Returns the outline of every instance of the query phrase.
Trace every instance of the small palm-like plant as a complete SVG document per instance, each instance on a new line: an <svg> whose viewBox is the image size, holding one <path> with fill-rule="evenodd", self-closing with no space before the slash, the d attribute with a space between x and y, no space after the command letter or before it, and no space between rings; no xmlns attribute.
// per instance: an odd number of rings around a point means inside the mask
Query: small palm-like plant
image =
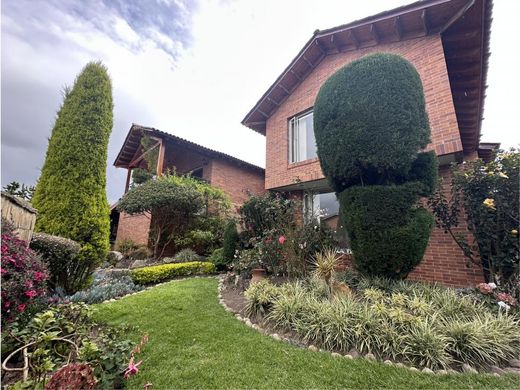
<svg viewBox="0 0 520 390"><path fill-rule="evenodd" d="M335 269L338 264L339 257L336 250L328 248L324 252L316 253L313 264L315 268L313 273L315 277L319 279L324 281L327 287L328 296L330 297L332 295L333 281L334 277Z"/></svg>

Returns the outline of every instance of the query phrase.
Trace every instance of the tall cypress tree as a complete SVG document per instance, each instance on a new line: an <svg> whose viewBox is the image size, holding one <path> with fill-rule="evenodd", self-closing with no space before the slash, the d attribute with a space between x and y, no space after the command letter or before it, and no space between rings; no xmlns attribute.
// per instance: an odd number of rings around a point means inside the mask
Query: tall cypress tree
<svg viewBox="0 0 520 390"><path fill-rule="evenodd" d="M39 213L36 224L36 230L72 239L80 243L82 247L78 261L82 280L86 279L92 270L106 254L109 247L109 207L106 195L106 168L108 143L113 124L113 109L111 81L108 75L106 67L99 62L90 62L77 77L72 88L65 91L63 104L58 112L49 142L46 157L33 199L33 205L37 208Z"/></svg>

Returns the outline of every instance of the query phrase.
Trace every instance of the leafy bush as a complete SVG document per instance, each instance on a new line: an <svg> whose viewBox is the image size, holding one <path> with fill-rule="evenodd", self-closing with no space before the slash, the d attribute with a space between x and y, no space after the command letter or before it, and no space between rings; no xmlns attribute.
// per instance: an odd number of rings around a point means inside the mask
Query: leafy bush
<svg viewBox="0 0 520 390"><path fill-rule="evenodd" d="M174 258L176 263L184 263L188 262L199 261L200 259L196 252L189 248L187 248L180 251L176 254Z"/></svg>
<svg viewBox="0 0 520 390"><path fill-rule="evenodd" d="M419 198L420 186L415 182L394 186L380 186L352 187L340 193L340 201L344 206L342 210L342 219L351 238L352 249L356 267L360 272L370 275L382 276L392 278L405 278L421 261L428 243L429 236L434 224L434 219L425 209L412 207Z"/></svg>
<svg viewBox="0 0 520 390"><path fill-rule="evenodd" d="M134 344L126 338L128 328L116 328L101 326L92 320L93 309L85 304L73 303L50 308L36 315L26 327L15 323L7 329L8 339L16 343L12 353L4 361L8 361L15 356L17 351L27 348L29 361L29 378L37 388L43 385L48 374L66 363L86 363L93 369L99 388L119 388L126 363Z"/></svg>
<svg viewBox="0 0 520 390"><path fill-rule="evenodd" d="M83 273L87 271L77 259L81 247L78 243L72 240L43 233L34 233L30 245L31 249L39 253L44 261L48 264L50 273L49 285L53 288L61 287L67 293L73 293L78 290L82 286L84 279Z"/></svg>
<svg viewBox="0 0 520 390"><path fill-rule="evenodd" d="M39 211L35 230L72 239L79 243L82 247L77 261L83 263L87 270L83 275L86 285L93 269L103 261L109 248L110 215L106 192L106 173L108 144L113 125L113 107L111 82L106 68L100 62L91 62L86 65L76 79L72 88L65 91L63 103L57 114L55 123L49 142L45 161L32 200L33 206Z"/></svg>
<svg viewBox="0 0 520 390"><path fill-rule="evenodd" d="M157 283L181 276L198 275L210 274L216 271L214 264L207 262L188 262L190 263L168 264L160 265L134 269L132 270L131 275L135 283L140 284L146 284Z"/></svg>
<svg viewBox="0 0 520 390"><path fill-rule="evenodd" d="M430 130L421 80L413 65L401 57L392 54L376 53L352 62L336 72L324 83L319 92L314 105L314 126L319 157L324 174L329 180L334 190L338 193L353 185L394 184L394 178L408 175L418 150L425 148L430 139Z"/></svg>
<svg viewBox="0 0 520 390"><path fill-rule="evenodd" d="M221 270L225 269L225 268L228 263L223 254L224 250L223 248L216 248L209 257L208 260L215 265L215 266L217 270Z"/></svg>
<svg viewBox="0 0 520 390"><path fill-rule="evenodd" d="M318 154L323 172L338 196L342 211L341 219L349 234L356 265L362 272L402 279L421 261L434 222L425 210L417 207L418 197L430 194L436 182L437 162L434 153L418 154L419 150L425 148L430 139L430 131L421 80L413 65L398 55L377 53L352 62L333 74L321 87L314 106L314 125ZM388 219L390 214L398 219Z"/></svg>
<svg viewBox="0 0 520 390"><path fill-rule="evenodd" d="M295 202L289 199L284 198L280 193L267 193L262 195L250 195L249 199L242 205L240 212L244 229L249 232L251 237L255 237L259 238L271 235L275 236L280 234L280 230L294 222L293 221Z"/></svg>
<svg viewBox="0 0 520 390"><path fill-rule="evenodd" d="M196 253L202 254L206 254L210 251L214 244L216 240L215 234L212 231L196 229L189 232L183 237L175 241L177 247L187 247L191 249Z"/></svg>
<svg viewBox="0 0 520 390"><path fill-rule="evenodd" d="M42 304L42 299L47 293L47 287L46 283L49 277L49 273L46 265L38 255L32 250L28 248L26 242L18 238L14 231L12 225L6 222L2 218L1 227L1 284L2 288L1 295L2 300L1 305L2 321L2 325L9 321L26 316L41 308Z"/></svg>
<svg viewBox="0 0 520 390"><path fill-rule="evenodd" d="M68 299L73 302L84 302L88 304L100 303L107 300L124 296L142 290L141 286L135 284L131 276L111 273L110 274L103 270L97 272L92 285L88 289L77 292Z"/></svg>
<svg viewBox="0 0 520 390"><path fill-rule="evenodd" d="M120 240L119 240L115 243L115 247L117 251L121 252L125 257L129 257L130 252L138 248L140 246L139 245L129 238L125 238Z"/></svg>
<svg viewBox="0 0 520 390"><path fill-rule="evenodd" d="M329 299L322 283L318 285L314 279L275 286L266 281L253 284L246 292L248 311L255 315L261 315L276 328L293 332L305 341L316 344L326 349L348 352L352 347L363 353L371 352L382 358L391 358L430 368L444 368L457 364L467 363L481 366L501 364L514 357L520 347L520 321L516 316L491 312L468 297L462 296L452 289L424 284L379 279L383 287L391 287L387 291L368 286L367 281L360 281L359 286L365 286L358 296L350 295Z"/></svg>
<svg viewBox="0 0 520 390"><path fill-rule="evenodd" d="M470 263L482 266L489 281L513 290L517 288L516 283L520 278L520 240L518 224L520 219L520 151L513 149L508 152L499 152L493 161L486 163L481 160L467 163L462 167L455 165L452 171L451 195L448 199L441 186L430 198L428 202L436 217L437 225L450 235L461 248ZM455 230L464 214L469 228L474 233L475 245ZM520 290L515 298L520 299Z"/></svg>
<svg viewBox="0 0 520 390"><path fill-rule="evenodd" d="M235 252L237 248L238 240L239 239L235 221L232 220L227 223L224 233L223 242L223 251L222 255L223 255L224 264L228 264L232 262L234 258Z"/></svg>

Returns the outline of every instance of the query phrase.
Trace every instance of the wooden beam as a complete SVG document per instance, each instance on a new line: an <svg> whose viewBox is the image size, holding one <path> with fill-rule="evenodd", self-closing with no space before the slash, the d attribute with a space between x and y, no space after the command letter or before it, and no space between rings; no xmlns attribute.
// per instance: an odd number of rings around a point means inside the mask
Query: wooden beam
<svg viewBox="0 0 520 390"><path fill-rule="evenodd" d="M446 59L452 59L469 57L478 56L480 55L480 47L476 47L476 48L448 51L445 55Z"/></svg>
<svg viewBox="0 0 520 390"><path fill-rule="evenodd" d="M376 44L379 44L380 40L379 35L377 31L376 27L373 22L370 26L370 32L372 36L372 37Z"/></svg>
<svg viewBox="0 0 520 390"><path fill-rule="evenodd" d="M470 31L465 33L443 36L443 42L458 42L463 40L470 39L474 38L478 36L480 32L480 30L476 29L477 30Z"/></svg>
<svg viewBox="0 0 520 390"><path fill-rule="evenodd" d="M470 0L458 11L451 17L445 25L441 28L440 33L441 34L454 24L457 20L465 14L467 10L473 6L475 2L475 0Z"/></svg>
<svg viewBox="0 0 520 390"><path fill-rule="evenodd" d="M157 143L153 145L150 149L147 150L142 153L128 164L130 166L128 167L135 167L142 159L143 161L144 156L154 149L158 147L160 143L159 140Z"/></svg>
<svg viewBox="0 0 520 390"><path fill-rule="evenodd" d="M293 69L290 69L290 73L294 75L298 80L299 81L303 80L302 79L301 76L296 73Z"/></svg>
<svg viewBox="0 0 520 390"><path fill-rule="evenodd" d="M333 44L339 54L341 51L341 46L338 41L335 34L332 34L331 37L331 43Z"/></svg>
<svg viewBox="0 0 520 390"><path fill-rule="evenodd" d="M313 69L314 67L314 65L309 61L305 55L303 55L302 59L303 57L303 59L310 68Z"/></svg>
<svg viewBox="0 0 520 390"><path fill-rule="evenodd" d="M353 29L349 30L349 38L354 44L356 49L360 48L359 47L359 42L353 30L351 30Z"/></svg>
<svg viewBox="0 0 520 390"><path fill-rule="evenodd" d="M425 36L428 35L429 30L428 21L427 11L428 10L424 9L421 14L421 18L422 22L423 30Z"/></svg>
<svg viewBox="0 0 520 390"><path fill-rule="evenodd" d="M162 175L163 173L163 169L165 153L165 146L163 141L162 138L159 142L159 149L157 165L157 175L158 177Z"/></svg>
<svg viewBox="0 0 520 390"><path fill-rule="evenodd" d="M327 50L319 40L317 37L315 40L315 43L321 52L322 54L326 54L327 52Z"/></svg>
<svg viewBox="0 0 520 390"><path fill-rule="evenodd" d="M266 114L266 113L259 109L256 110L266 118L270 117L269 116L269 115Z"/></svg>
<svg viewBox="0 0 520 390"><path fill-rule="evenodd" d="M288 95L290 95L290 92L280 81L277 85Z"/></svg>
<svg viewBox="0 0 520 390"><path fill-rule="evenodd" d="M249 122L248 125L253 126L264 125L267 123L264 121L258 121L256 122Z"/></svg>
<svg viewBox="0 0 520 390"><path fill-rule="evenodd" d="M267 99L267 100L273 104L278 107L281 104L279 103L273 99L268 96Z"/></svg>
<svg viewBox="0 0 520 390"><path fill-rule="evenodd" d="M400 17L398 16L397 15L394 19L394 30L399 41L400 40L402 39L402 30L400 22Z"/></svg>
<svg viewBox="0 0 520 390"><path fill-rule="evenodd" d="M124 193L126 194L127 193L129 189L130 181L132 170L134 168L129 168L131 167L127 168L127 176L126 180L125 189Z"/></svg>

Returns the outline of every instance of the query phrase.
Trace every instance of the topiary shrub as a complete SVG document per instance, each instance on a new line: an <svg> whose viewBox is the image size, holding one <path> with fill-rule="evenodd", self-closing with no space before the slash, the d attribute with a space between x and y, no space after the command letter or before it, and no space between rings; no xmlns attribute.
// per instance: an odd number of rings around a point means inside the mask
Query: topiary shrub
<svg viewBox="0 0 520 390"><path fill-rule="evenodd" d="M200 262L196 261L187 263L167 264L138 268L131 271L131 276L135 283L140 284L148 284L157 283L171 279L175 277L194 275L203 275L215 272L215 268L214 264L207 262Z"/></svg>
<svg viewBox="0 0 520 390"><path fill-rule="evenodd" d="M236 251L239 238L237 230L235 221L229 221L224 232L223 243L223 251L222 253L224 264L230 264L234 258L235 252Z"/></svg>
<svg viewBox="0 0 520 390"><path fill-rule="evenodd" d="M413 65L401 57L392 54L376 53L352 62L336 72L324 83L319 92L314 107L314 125L316 142L322 170L336 192L340 192L350 186L362 184L386 184L393 183L395 177L407 176L417 155L418 150L425 148L430 140L430 130L421 80Z"/></svg>
<svg viewBox="0 0 520 390"><path fill-rule="evenodd" d="M47 287L46 283L49 277L49 273L46 265L38 255L32 250L27 247L27 243L17 237L13 230L13 226L2 219L1 227L2 231L1 238L1 302L1 321L3 326L7 321L12 321L20 317L26 317L26 313L32 314L42 306L42 298L47 294Z"/></svg>
<svg viewBox="0 0 520 390"><path fill-rule="evenodd" d="M111 81L106 68L100 62L91 62L85 66L76 79L72 88L65 91L63 103L57 114L55 124L50 137L45 161L32 200L33 206L39 211L35 230L72 239L78 242L82 247L77 261L87 268L88 272L84 273L84 285L88 282L92 272L105 258L109 248L109 236L110 232L109 209L106 193L106 171L108 143L113 124L113 110Z"/></svg>
<svg viewBox="0 0 520 390"><path fill-rule="evenodd" d="M433 219L426 210L416 206L420 196L427 196L434 190L437 180L437 160L433 152L419 154L419 150L425 148L430 139L430 131L421 81L417 72L409 62L397 55L378 53L357 60L339 70L326 81L318 93L314 108L314 126L318 152L323 172L338 195L341 207L341 218L350 238L356 266L362 273L403 279L422 259L433 224Z"/></svg>
<svg viewBox="0 0 520 390"><path fill-rule="evenodd" d="M83 283L83 273L87 271L86 267L82 266L81 262L77 262L77 257L81 248L79 244L72 240L43 233L34 233L30 245L31 249L40 254L42 258L48 265L50 273L49 285L54 289L61 287L67 294L71 294L81 288Z"/></svg>

